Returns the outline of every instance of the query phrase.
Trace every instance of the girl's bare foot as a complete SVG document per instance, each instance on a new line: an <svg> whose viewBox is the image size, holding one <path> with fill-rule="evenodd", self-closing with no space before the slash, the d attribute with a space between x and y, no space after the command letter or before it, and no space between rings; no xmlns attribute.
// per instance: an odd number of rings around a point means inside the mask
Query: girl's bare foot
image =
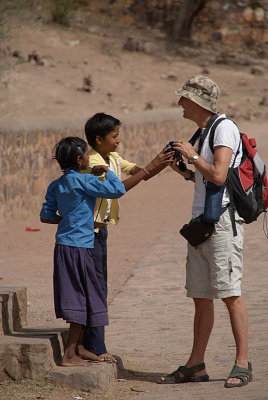
<svg viewBox="0 0 268 400"><path fill-rule="evenodd" d="M76 348L77 355L83 360L94 361L100 362L105 361L99 356L98 356L91 352L85 349L83 345L82 344L78 344Z"/></svg>
<svg viewBox="0 0 268 400"><path fill-rule="evenodd" d="M61 366L66 367L76 367L74 366L88 367L89 365L89 363L81 358L75 355L72 357L71 358L64 355L61 365Z"/></svg>
<svg viewBox="0 0 268 400"><path fill-rule="evenodd" d="M117 361L113 356L112 354L108 353L102 353L104 354L100 354L99 356L102 360L103 361L113 363L117 363Z"/></svg>

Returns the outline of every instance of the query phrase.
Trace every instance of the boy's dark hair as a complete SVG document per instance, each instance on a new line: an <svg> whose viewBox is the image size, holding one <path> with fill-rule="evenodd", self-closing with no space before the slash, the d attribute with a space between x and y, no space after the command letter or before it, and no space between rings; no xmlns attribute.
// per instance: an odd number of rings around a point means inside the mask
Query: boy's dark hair
<svg viewBox="0 0 268 400"><path fill-rule="evenodd" d="M53 159L56 159L59 164L62 171L70 169L79 170L79 165L77 159L79 155L83 159L84 154L87 149L87 143L82 139L78 137L67 137L59 141L56 145L53 150Z"/></svg>
<svg viewBox="0 0 268 400"><path fill-rule="evenodd" d="M110 115L103 113L97 113L94 115L89 119L88 120L85 125L85 134L89 145L94 148L96 144L96 137L99 136L103 138L109 133L113 131L115 128L121 124L120 120L117 119Z"/></svg>

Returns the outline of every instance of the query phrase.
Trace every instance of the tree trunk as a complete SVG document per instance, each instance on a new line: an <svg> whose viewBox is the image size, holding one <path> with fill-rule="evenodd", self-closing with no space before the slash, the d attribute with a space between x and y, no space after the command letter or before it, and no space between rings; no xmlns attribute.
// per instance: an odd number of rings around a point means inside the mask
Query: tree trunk
<svg viewBox="0 0 268 400"><path fill-rule="evenodd" d="M173 37L176 39L191 39L191 28L193 20L200 10L204 7L208 0L184 0L179 9L179 11L173 27Z"/></svg>

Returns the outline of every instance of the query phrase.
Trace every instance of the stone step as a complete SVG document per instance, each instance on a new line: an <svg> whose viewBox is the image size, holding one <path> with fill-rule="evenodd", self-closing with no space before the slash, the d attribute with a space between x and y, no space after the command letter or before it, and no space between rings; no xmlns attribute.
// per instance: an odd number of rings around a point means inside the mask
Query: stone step
<svg viewBox="0 0 268 400"><path fill-rule="evenodd" d="M0 287L0 365L12 379L41 379L47 376L52 380L88 391L94 391L107 392L110 382L117 377L117 368L115 365L106 363L89 363L89 367L62 367L58 366L61 362L68 335L68 329L37 329L27 327L27 287L15 287Z"/></svg>
<svg viewBox="0 0 268 400"><path fill-rule="evenodd" d="M30 378L31 379L43 378L56 364L60 363L67 337L68 329L57 329L53 330L43 329L30 329L28 328L11 334L0 337L0 360L3 367L10 377L14 379Z"/></svg>
<svg viewBox="0 0 268 400"><path fill-rule="evenodd" d="M26 326L27 322L27 288L18 286L6 286L4 287L0 287L0 336L15 332L21 329Z"/></svg>

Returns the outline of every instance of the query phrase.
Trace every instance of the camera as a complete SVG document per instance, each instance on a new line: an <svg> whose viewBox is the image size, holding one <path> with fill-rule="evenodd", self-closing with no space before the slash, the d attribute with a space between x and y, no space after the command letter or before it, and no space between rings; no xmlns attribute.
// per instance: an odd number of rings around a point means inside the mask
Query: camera
<svg viewBox="0 0 268 400"><path fill-rule="evenodd" d="M181 155L181 154L177 149L176 151L173 147L174 141L170 141L165 147L166 151L165 149L165 153L169 152L174 151L175 153L173 157L175 160L175 158L179 158Z"/></svg>
<svg viewBox="0 0 268 400"><path fill-rule="evenodd" d="M164 149L166 149L165 152L166 153L173 151L175 152L173 158L174 159L182 157L182 155L179 151L174 149L173 147L174 141L170 141L165 147ZM178 167L181 172L185 172L187 168L185 164L182 159L180 159L177 164Z"/></svg>

